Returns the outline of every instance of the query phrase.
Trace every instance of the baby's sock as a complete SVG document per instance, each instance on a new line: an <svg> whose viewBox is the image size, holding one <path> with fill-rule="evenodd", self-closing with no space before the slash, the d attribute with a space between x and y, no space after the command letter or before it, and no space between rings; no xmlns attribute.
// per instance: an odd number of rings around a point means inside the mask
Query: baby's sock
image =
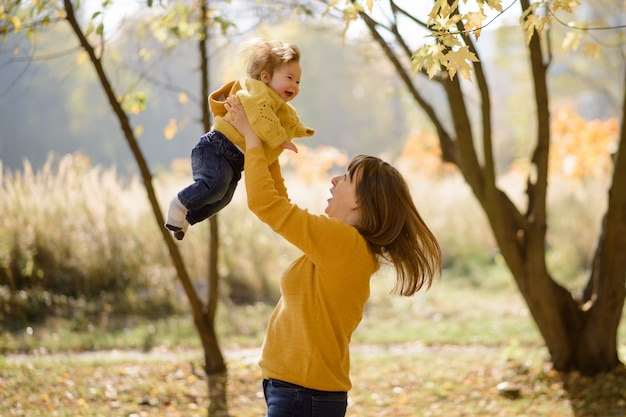
<svg viewBox="0 0 626 417"><path fill-rule="evenodd" d="M171 201L169 207L165 227L170 230L174 232L175 236L178 240L182 240L185 232L189 224L186 220L187 209L180 201L178 197L174 197ZM180 233L180 237L176 236Z"/></svg>

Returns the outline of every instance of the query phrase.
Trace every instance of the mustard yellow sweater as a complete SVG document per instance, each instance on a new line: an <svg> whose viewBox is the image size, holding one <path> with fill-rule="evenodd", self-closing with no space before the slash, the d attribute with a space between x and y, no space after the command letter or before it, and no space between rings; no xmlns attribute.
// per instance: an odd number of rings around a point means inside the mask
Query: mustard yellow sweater
<svg viewBox="0 0 626 417"><path fill-rule="evenodd" d="M209 97L210 109L214 116L214 122L213 129L223 133L227 138L241 149L245 151L245 141L239 132L224 119L233 120L224 107L227 97L236 94L243 106L252 128L262 141L264 150L269 163L274 162L279 156L283 149L279 146L287 140L300 137L310 137L315 133L314 129L305 126L300 120L295 109L262 81L251 79L246 79L243 86L239 81L231 81L212 93Z"/></svg>
<svg viewBox="0 0 626 417"><path fill-rule="evenodd" d="M249 208L265 223L304 253L284 271L280 284L281 297L269 321L259 364L264 378L278 379L313 389L329 391L348 391L351 387L349 372L350 367L349 344L352 334L361 320L364 307L370 293L369 284L371 276L380 267L368 248L365 241L355 228L335 219L322 215L313 215L290 202L277 163L269 166L261 148L252 148L245 153L245 179Z"/></svg>

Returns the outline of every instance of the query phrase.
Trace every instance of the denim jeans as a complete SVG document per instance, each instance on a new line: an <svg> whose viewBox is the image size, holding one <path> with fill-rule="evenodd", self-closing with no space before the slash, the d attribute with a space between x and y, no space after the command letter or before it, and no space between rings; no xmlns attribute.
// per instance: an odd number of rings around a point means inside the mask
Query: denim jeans
<svg viewBox="0 0 626 417"><path fill-rule="evenodd" d="M200 138L196 146L192 149L191 156L192 171L194 183L185 188L178 193L179 200L188 210L186 218L189 224L194 224L212 216L229 204L239 182L244 163L244 154L220 132L211 130Z"/></svg>
<svg viewBox="0 0 626 417"><path fill-rule="evenodd" d="M347 392L341 392L321 391L309 389L293 384L278 380L271 379L263 381L263 388L268 410L266 417L345 417L347 406Z"/></svg>

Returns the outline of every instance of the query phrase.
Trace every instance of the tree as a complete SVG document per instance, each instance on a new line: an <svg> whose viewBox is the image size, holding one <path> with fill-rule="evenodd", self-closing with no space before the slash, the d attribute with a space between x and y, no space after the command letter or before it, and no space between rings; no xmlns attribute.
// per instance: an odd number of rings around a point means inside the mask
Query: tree
<svg viewBox="0 0 626 417"><path fill-rule="evenodd" d="M105 53L104 24L96 19L101 12L94 13L83 29L76 12L77 6L69 0L60 3L41 0L24 7L19 0L0 7L0 33L4 36L26 30L28 37L34 37L35 33L50 24L66 22L71 28L82 50L86 53L109 103L111 109L119 122L121 131L136 161L155 219L161 232L181 284L189 301L195 326L203 346L205 359L205 372L208 378L209 400L209 416L228 416L226 396L227 369L217 339L214 324L217 305L218 282L217 269L217 219L211 219L209 292L206 304L202 301L192 283L179 250L170 233L163 227L164 221L152 182L152 175L144 155L139 146L130 118L132 107L141 105L142 96L127 96L125 101L118 98L124 96L117 93L105 66ZM208 61L207 54L208 28L211 22L208 15L207 0L197 2L198 24L201 31L198 39L203 97L208 97ZM202 100L202 111L205 128L210 125L210 112L205 104L208 100ZM105 1L103 7L109 6L112 2Z"/></svg>
<svg viewBox="0 0 626 417"><path fill-rule="evenodd" d="M437 131L442 158L456 166L485 212L502 256L510 270L548 349L554 369L561 371L577 370L589 375L611 370L622 365L618 355L617 333L626 294L626 187L622 186L626 178L626 80L620 85L624 92L618 148L615 154L611 185L608 191L608 207L600 226L591 268L585 289L579 297L554 280L546 263L547 201L549 182L548 160L551 146L549 70L553 55L549 26L558 11L573 11L576 1L540 1L520 0L521 12L520 22L524 31L534 94L535 120L534 146L527 174L526 207L518 209L507 193L498 186L498 176L495 164L491 98L494 94L481 62L478 38L487 21L486 11L490 7L502 13L501 1L477 1L475 9L463 12L457 0L435 0L429 14L420 18L419 6L411 12L394 0L367 1L327 2L330 12L339 10L346 26L355 21L362 22L394 66L416 104L425 112ZM440 85L445 94L451 120L444 119L429 97L420 92L417 79ZM409 46L417 31L434 40L415 49ZM472 109L468 99L473 94L480 98L479 109ZM586 50L597 50L591 43ZM471 118L475 110L480 116Z"/></svg>

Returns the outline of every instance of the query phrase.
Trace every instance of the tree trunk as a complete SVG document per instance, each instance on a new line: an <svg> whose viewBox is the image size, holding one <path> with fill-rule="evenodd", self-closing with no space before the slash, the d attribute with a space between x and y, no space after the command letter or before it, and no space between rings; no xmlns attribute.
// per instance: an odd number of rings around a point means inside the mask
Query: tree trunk
<svg viewBox="0 0 626 417"><path fill-rule="evenodd" d="M533 80L536 111L536 146L531 159L532 166L527 183L527 212L522 213L505 193L497 187L492 146L489 87L480 62L474 64L475 83L470 86L476 89L481 101L482 154L478 156L475 135L480 131L473 126L465 100L467 94L458 78L450 80L445 73L434 77L431 81L440 83L445 90L452 124L451 132L445 129L451 123L443 123L436 111L419 92L411 70L405 63L412 57L397 26L398 16L408 16L417 26L428 27L428 23L411 16L394 2L389 1L391 15L387 22L380 23L363 11L360 16L395 68L418 106L422 108L437 130L442 151L442 159L456 165L484 210L501 253L510 270L548 349L555 369L564 370L576 369L589 375L615 368L621 364L617 356L617 331L623 308L626 276L626 191L622 181L626 176L625 134L623 129L610 193L606 224L601 235L586 298L578 300L566 289L553 280L547 268L545 255L547 224L548 165L550 145L550 116L547 71L551 56L546 33L543 44L537 33L531 38L528 49ZM473 38L464 34L460 23L457 28L463 40L478 57ZM522 11L530 8L530 0L520 0ZM621 122L626 120L626 107ZM423 70L418 75L426 74Z"/></svg>
<svg viewBox="0 0 626 417"><path fill-rule="evenodd" d="M209 218L209 235L208 278L207 310L204 318L206 325L205 331L209 334L202 338L205 355L205 372L207 376L209 401L208 410L208 417L223 417L228 416L227 392L226 388L228 379L226 365L220 349L215 328L215 322L219 293L218 252L219 242L218 216L217 214ZM200 0L200 8L201 36L198 43L200 58L202 118L204 130L208 131L212 124L208 98L209 94L209 61L207 52L209 37L208 27L209 23L207 0Z"/></svg>
<svg viewBox="0 0 626 417"><path fill-rule="evenodd" d="M584 302L575 300L570 292L555 282L548 274L545 261L546 199L548 180L548 160L550 144L548 93L546 74L551 54L548 45L544 53L539 35L535 32L528 46L534 83L537 112L537 144L532 160L536 167L536 182L528 181L529 202L527 215L528 223L526 245L523 251L525 262L524 271L514 271L515 279L544 338L555 369L562 371L576 369L588 375L610 370L620 365L617 353L617 331L624 300L624 268L606 268L606 258L612 258L621 250L620 245L605 238L620 222L615 222L609 228L606 222L602 225L594 269L588 282L596 284L588 287L588 299ZM521 0L522 10L530 7L528 0ZM609 213L614 213L614 208L609 203Z"/></svg>
<svg viewBox="0 0 626 417"><path fill-rule="evenodd" d="M70 0L64 0L67 20L83 48L88 55L111 107L120 122L121 128L138 165L156 221L169 250L170 255L177 272L177 276L183 287L190 303L195 326L201 340L205 355L205 372L208 377L209 398L210 404L208 408L209 416L223 417L228 415L226 399L226 381L227 377L225 362L221 353L214 327L218 293L217 256L217 226L216 219L211 219L210 269L208 302L206 307L198 296L186 270L182 257L171 235L163 226L164 220L152 182L152 177L146 161L139 147L128 117L117 100L115 93L94 47L90 44L79 25L74 12L74 7ZM204 98L208 96L208 61L206 53L206 35L200 42ZM206 0L202 0L202 17L203 27L206 32L207 18ZM203 114L208 114L208 107L203 107Z"/></svg>

